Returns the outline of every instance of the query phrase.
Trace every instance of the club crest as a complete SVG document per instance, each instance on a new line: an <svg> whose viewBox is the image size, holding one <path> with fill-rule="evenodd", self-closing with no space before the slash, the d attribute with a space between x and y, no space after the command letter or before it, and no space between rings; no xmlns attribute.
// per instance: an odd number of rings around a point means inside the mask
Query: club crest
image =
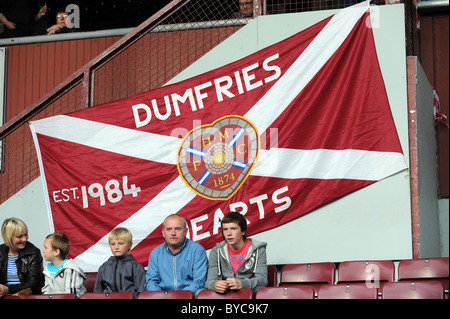
<svg viewBox="0 0 450 319"><path fill-rule="evenodd" d="M180 175L189 188L202 197L214 200L226 200L233 196L246 180L257 160L260 146L259 136L256 128L251 122L241 116L231 115L219 119L211 124L201 126L188 133L180 145L177 156L177 164Z"/></svg>

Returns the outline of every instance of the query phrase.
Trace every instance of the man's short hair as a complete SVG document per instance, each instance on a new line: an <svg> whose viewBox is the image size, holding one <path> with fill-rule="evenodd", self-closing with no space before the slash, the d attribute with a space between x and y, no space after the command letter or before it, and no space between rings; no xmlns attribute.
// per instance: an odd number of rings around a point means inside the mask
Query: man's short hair
<svg viewBox="0 0 450 319"><path fill-rule="evenodd" d="M168 216L164 219L163 226L165 229L165 224L166 220L170 218L175 216L176 217L180 218L183 222L184 228L187 229L187 223L184 217L180 215L176 214L172 214Z"/></svg>

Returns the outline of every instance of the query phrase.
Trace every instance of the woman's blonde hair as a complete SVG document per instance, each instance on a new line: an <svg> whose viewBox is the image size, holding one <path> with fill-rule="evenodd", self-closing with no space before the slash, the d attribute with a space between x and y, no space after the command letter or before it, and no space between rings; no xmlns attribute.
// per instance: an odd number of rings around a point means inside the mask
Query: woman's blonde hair
<svg viewBox="0 0 450 319"><path fill-rule="evenodd" d="M28 233L28 229L26 225L23 221L18 218L13 217L11 218L5 219L2 225L1 230L2 237L4 242L6 246L10 247L13 245L12 242L13 237L18 236L25 233Z"/></svg>

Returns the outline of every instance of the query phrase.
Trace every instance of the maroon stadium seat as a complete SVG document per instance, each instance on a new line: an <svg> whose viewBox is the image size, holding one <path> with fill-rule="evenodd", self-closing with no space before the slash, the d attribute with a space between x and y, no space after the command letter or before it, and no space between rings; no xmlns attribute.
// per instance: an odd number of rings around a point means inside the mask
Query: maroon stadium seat
<svg viewBox="0 0 450 319"><path fill-rule="evenodd" d="M347 284L325 285L320 287L318 293L318 299L378 299L378 289L374 287L370 289L363 284L355 283L357 284Z"/></svg>
<svg viewBox="0 0 450 319"><path fill-rule="evenodd" d="M317 294L318 288L325 284L334 284L335 280L335 276L336 268L334 263L328 262L323 262L321 263L290 264L283 266L281 271L281 275L280 282L279 286L293 286L306 285L311 286L315 289L315 293Z"/></svg>
<svg viewBox="0 0 450 319"><path fill-rule="evenodd" d="M439 281L444 285L446 296L448 299L449 285L449 257L444 257L442 258L414 259L403 260L399 262L398 269L398 281L409 281L430 280L435 280Z"/></svg>
<svg viewBox="0 0 450 319"><path fill-rule="evenodd" d="M87 293L83 294L80 298L81 299L134 299L133 293L128 291L126 292L121 292L101 293L93 293L95 292Z"/></svg>
<svg viewBox="0 0 450 319"><path fill-rule="evenodd" d="M97 275L97 272L87 272L89 273L85 273L86 277L85 284L86 292L93 292L94 290L95 283Z"/></svg>
<svg viewBox="0 0 450 319"><path fill-rule="evenodd" d="M25 299L76 299L76 298L75 294L67 293L63 294L34 294L30 295Z"/></svg>
<svg viewBox="0 0 450 319"><path fill-rule="evenodd" d="M203 290L198 293L197 298L198 299L253 299L253 291L250 289L245 288L235 291L231 290L224 294L218 293L212 290Z"/></svg>
<svg viewBox="0 0 450 319"><path fill-rule="evenodd" d="M277 270L276 266L272 265L268 265L267 268L268 279L268 283L267 286L270 287L276 287L278 283L277 274Z"/></svg>
<svg viewBox="0 0 450 319"><path fill-rule="evenodd" d="M305 286L287 287L270 287L260 288L257 292L255 298L258 299L314 299L315 292L313 287L304 285Z"/></svg>
<svg viewBox="0 0 450 319"><path fill-rule="evenodd" d="M340 263L338 267L337 279L337 283L361 283L369 285L369 287L374 287L378 288L378 292L381 293L381 286L386 282L393 282L395 279L395 265L393 261L387 260L383 260L379 261L345 261Z"/></svg>
<svg viewBox="0 0 450 319"><path fill-rule="evenodd" d="M388 282L383 285L382 290L382 298L385 299L444 299L444 287L442 283L438 281L423 281L409 282L410 281L396 282Z"/></svg>
<svg viewBox="0 0 450 319"><path fill-rule="evenodd" d="M386 260L382 261L345 261L340 263L338 267L338 274L337 283L365 282L376 280L383 281L388 281L393 282L395 278L395 264L391 261ZM378 278L373 278L377 276L378 274Z"/></svg>
<svg viewBox="0 0 450 319"><path fill-rule="evenodd" d="M194 299L194 294L189 290L181 290L177 291L144 291L142 292L138 295L138 299Z"/></svg>

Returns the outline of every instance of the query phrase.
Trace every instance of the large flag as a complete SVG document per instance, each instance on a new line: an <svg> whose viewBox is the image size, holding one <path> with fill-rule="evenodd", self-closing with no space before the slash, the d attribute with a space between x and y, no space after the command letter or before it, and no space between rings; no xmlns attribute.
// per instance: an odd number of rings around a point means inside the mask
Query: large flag
<svg viewBox="0 0 450 319"><path fill-rule="evenodd" d="M369 24L369 1L346 9L278 43L232 63L189 79L135 96L69 114L56 116L32 122L31 127L38 155L52 228L67 234L72 244L70 255L86 271L95 271L111 255L107 240L109 232L117 226L129 228L133 234L133 255L143 266L147 264L149 252L164 241L161 234L162 222L167 215L175 213L185 216L189 227L189 237L208 249L221 240L220 221L227 212L236 211L244 214L249 223L249 236L284 224L334 200L405 169L406 165L392 116L376 53L372 31Z"/></svg>

